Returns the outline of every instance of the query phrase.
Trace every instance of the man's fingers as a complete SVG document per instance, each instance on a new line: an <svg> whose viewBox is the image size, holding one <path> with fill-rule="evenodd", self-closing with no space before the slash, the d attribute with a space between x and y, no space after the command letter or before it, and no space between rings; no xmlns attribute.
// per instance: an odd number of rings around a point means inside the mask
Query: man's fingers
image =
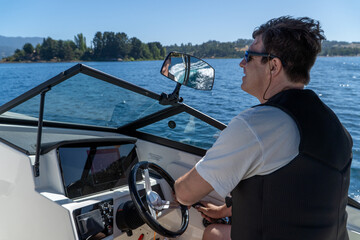
<svg viewBox="0 0 360 240"><path fill-rule="evenodd" d="M205 207L199 206L199 205L195 207L196 210L202 213L207 212L207 208Z"/></svg>
<svg viewBox="0 0 360 240"><path fill-rule="evenodd" d="M207 220L207 221L212 222L213 222L213 219L202 213L201 212L201 216Z"/></svg>

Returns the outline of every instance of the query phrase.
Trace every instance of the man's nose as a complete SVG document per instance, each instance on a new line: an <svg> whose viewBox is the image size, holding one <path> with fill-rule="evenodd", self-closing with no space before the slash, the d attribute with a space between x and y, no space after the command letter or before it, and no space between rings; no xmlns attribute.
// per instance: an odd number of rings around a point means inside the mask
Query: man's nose
<svg viewBox="0 0 360 240"><path fill-rule="evenodd" d="M240 67L244 68L246 64L245 58L243 58L239 65Z"/></svg>

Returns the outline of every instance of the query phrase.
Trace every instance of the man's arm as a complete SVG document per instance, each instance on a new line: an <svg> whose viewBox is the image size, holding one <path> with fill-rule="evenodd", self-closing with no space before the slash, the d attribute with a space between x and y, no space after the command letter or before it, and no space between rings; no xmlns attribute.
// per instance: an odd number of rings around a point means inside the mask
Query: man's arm
<svg viewBox="0 0 360 240"><path fill-rule="evenodd" d="M174 184L176 198L181 204L189 206L197 202L212 191L214 190L212 186L202 178L194 167L191 170L175 181L175 186Z"/></svg>

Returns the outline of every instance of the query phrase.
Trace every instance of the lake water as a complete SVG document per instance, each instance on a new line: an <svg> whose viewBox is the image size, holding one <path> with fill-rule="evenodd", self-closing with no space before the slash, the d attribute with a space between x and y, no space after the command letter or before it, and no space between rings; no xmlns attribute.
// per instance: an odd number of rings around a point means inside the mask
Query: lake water
<svg viewBox="0 0 360 240"><path fill-rule="evenodd" d="M311 81L307 88L313 89L328 106L333 109L352 136L354 141L351 180L349 195L360 201L360 84L360 57L334 57L332 58L318 58L311 72ZM185 103L227 124L233 117L243 110L258 103L257 99L248 95L241 90L241 79L243 75L242 70L239 66L240 59L208 59L207 61L215 68L216 76L214 87L212 92L198 91L183 87L180 93ZM0 106L42 82L75 65L77 63L17 63L15 64L0 64ZM87 62L83 64L97 69L158 93L164 92L171 93L176 84L159 74L162 61L145 61L143 62Z"/></svg>

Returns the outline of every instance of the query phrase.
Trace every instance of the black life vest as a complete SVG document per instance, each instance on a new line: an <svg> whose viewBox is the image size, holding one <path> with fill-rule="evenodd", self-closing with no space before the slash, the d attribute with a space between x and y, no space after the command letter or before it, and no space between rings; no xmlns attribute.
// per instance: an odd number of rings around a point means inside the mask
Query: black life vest
<svg viewBox="0 0 360 240"><path fill-rule="evenodd" d="M275 95L264 104L258 106L266 105L280 108L294 119L299 130L300 136L299 154L287 165L270 174L262 176L255 176L240 182L232 192L232 226L231 235L232 239L251 240L285 239L290 240L341 240L348 239L346 227L347 216L346 209L350 176L350 168L352 157L352 140L350 135L340 122L336 116L318 97L312 90L286 90Z"/></svg>

